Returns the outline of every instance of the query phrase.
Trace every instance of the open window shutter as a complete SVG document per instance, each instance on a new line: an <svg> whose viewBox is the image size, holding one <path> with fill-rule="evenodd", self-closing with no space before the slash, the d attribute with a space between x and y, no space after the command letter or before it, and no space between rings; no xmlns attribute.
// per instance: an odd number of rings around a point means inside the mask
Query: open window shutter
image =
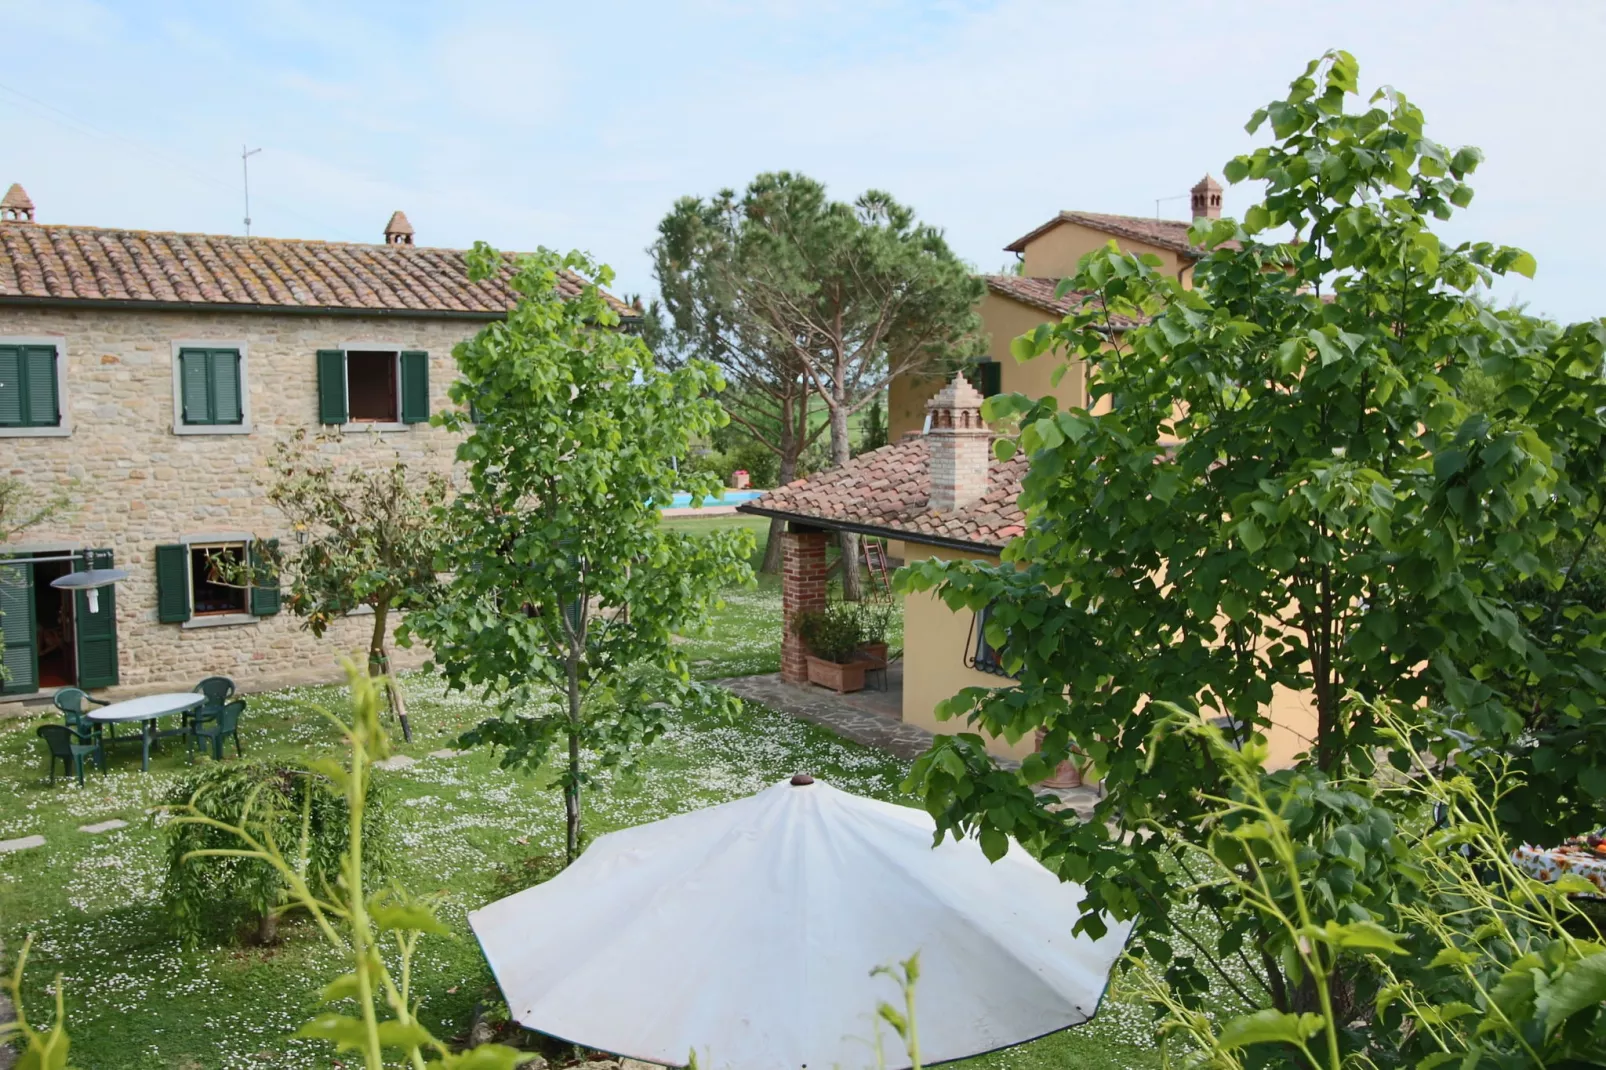
<svg viewBox="0 0 1606 1070"><path fill-rule="evenodd" d="M1002 364L997 361L986 361L978 364L976 369L977 375L977 381L975 385L984 398L994 396L1002 391L1001 374Z"/></svg>
<svg viewBox="0 0 1606 1070"><path fill-rule="evenodd" d="M158 619L162 622L170 623L187 621L190 617L190 597L186 547L179 544L168 544L155 546L158 607Z"/></svg>
<svg viewBox="0 0 1606 1070"><path fill-rule="evenodd" d="M263 540L270 551L264 555L258 550L259 542L253 541L249 547L251 571L250 612L254 615L261 616L277 614L282 606L278 575L270 562L277 559L278 539Z"/></svg>
<svg viewBox="0 0 1606 1070"><path fill-rule="evenodd" d="M7 671L8 677L0 683L0 693L30 693L38 690L33 583L33 568L31 564L0 562L0 643L0 661Z"/></svg>
<svg viewBox="0 0 1606 1070"><path fill-rule="evenodd" d="M97 613L90 613L87 592L80 591L75 594L78 687L87 689L113 686L119 682L115 585L99 588ZM88 567L99 568L113 568L113 554L110 549L91 551L91 562Z"/></svg>
<svg viewBox="0 0 1606 1070"><path fill-rule="evenodd" d="M428 370L428 353L423 351L402 351L400 355L401 389L401 418L404 423L414 423L427 422L430 415Z"/></svg>
<svg viewBox="0 0 1606 1070"><path fill-rule="evenodd" d="M209 353L210 389L210 398L213 421L218 424L240 424L242 420L242 384L239 372L240 356L236 350L214 350Z"/></svg>
<svg viewBox="0 0 1606 1070"><path fill-rule="evenodd" d="M57 352L53 346L29 346L22 349L25 366L25 379L27 394L27 420L31 426L58 426L60 422L57 392L56 366Z"/></svg>
<svg viewBox="0 0 1606 1070"><path fill-rule="evenodd" d="M0 426L19 426L22 420L21 348L16 346L0 346Z"/></svg>
<svg viewBox="0 0 1606 1070"><path fill-rule="evenodd" d="M182 423L187 424L209 424L214 422L208 382L208 354L201 350L182 350L180 354L180 391L182 407Z"/></svg>
<svg viewBox="0 0 1606 1070"><path fill-rule="evenodd" d="M317 354L320 418L323 424L343 424L348 422L345 356L342 350L319 350Z"/></svg>

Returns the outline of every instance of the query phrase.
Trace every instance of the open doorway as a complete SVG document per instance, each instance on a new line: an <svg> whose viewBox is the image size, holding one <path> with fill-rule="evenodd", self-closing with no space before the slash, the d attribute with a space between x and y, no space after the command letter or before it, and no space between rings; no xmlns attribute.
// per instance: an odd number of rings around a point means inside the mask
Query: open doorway
<svg viewBox="0 0 1606 1070"><path fill-rule="evenodd" d="M77 679L73 593L51 587L51 581L72 571L72 563L68 561L44 561L33 566L33 590L38 658L38 687L43 688L75 686Z"/></svg>

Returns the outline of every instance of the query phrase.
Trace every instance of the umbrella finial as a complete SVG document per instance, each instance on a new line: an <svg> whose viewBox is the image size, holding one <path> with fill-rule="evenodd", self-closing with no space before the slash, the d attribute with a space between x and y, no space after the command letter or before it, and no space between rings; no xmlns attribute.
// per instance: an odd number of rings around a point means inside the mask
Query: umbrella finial
<svg viewBox="0 0 1606 1070"><path fill-rule="evenodd" d="M790 783L793 786L806 786L814 783L814 779L811 775L804 773L798 773L791 778Z"/></svg>

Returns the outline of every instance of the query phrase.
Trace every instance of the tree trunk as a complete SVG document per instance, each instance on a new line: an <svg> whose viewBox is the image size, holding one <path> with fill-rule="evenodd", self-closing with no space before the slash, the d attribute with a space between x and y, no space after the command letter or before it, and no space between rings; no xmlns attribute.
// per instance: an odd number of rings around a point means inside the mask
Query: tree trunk
<svg viewBox="0 0 1606 1070"><path fill-rule="evenodd" d="M390 602L387 597L374 602L374 622L368 657L368 667L370 676L385 678L384 689L389 706L401 725L405 742L411 742L410 726L402 694L391 675L385 641Z"/></svg>
<svg viewBox="0 0 1606 1070"><path fill-rule="evenodd" d="M782 541L781 536L785 528L785 522L778 518L771 518L764 559L761 571L767 574L779 574L782 562ZM791 452L782 452L779 464L779 483L783 486L796 478L800 451L796 440L788 444Z"/></svg>
<svg viewBox="0 0 1606 1070"><path fill-rule="evenodd" d="M566 865L577 859L582 830L580 772L580 694L578 680L578 654L572 651L567 663L569 728L568 733L568 774L565 784L566 832Z"/></svg>
<svg viewBox="0 0 1606 1070"><path fill-rule="evenodd" d="M862 601L863 594L859 563L859 538L855 533L839 532L839 543L841 551L840 563L844 598L851 601ZM839 397L831 404L829 412L832 460L833 467L839 467L851 460L851 441L849 435L846 403Z"/></svg>
<svg viewBox="0 0 1606 1070"><path fill-rule="evenodd" d="M259 919L255 936L256 943L263 946L269 946L278 942L278 915L272 909L263 912Z"/></svg>

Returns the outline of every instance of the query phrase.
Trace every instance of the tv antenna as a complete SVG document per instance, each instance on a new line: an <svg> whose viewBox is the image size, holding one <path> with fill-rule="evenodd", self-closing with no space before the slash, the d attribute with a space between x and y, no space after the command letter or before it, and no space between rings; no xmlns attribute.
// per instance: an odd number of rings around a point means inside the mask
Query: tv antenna
<svg viewBox="0 0 1606 1070"><path fill-rule="evenodd" d="M1191 196L1190 194L1181 194L1177 195L1159 198L1155 198L1155 216L1156 220L1160 220L1160 206L1162 202L1168 202L1187 198Z"/></svg>
<svg viewBox="0 0 1606 1070"><path fill-rule="evenodd" d="M249 237L251 222L249 204L249 187L248 164L249 157L261 152L261 148L249 150L242 143L242 172L244 191L245 217L244 215L245 235Z"/></svg>

